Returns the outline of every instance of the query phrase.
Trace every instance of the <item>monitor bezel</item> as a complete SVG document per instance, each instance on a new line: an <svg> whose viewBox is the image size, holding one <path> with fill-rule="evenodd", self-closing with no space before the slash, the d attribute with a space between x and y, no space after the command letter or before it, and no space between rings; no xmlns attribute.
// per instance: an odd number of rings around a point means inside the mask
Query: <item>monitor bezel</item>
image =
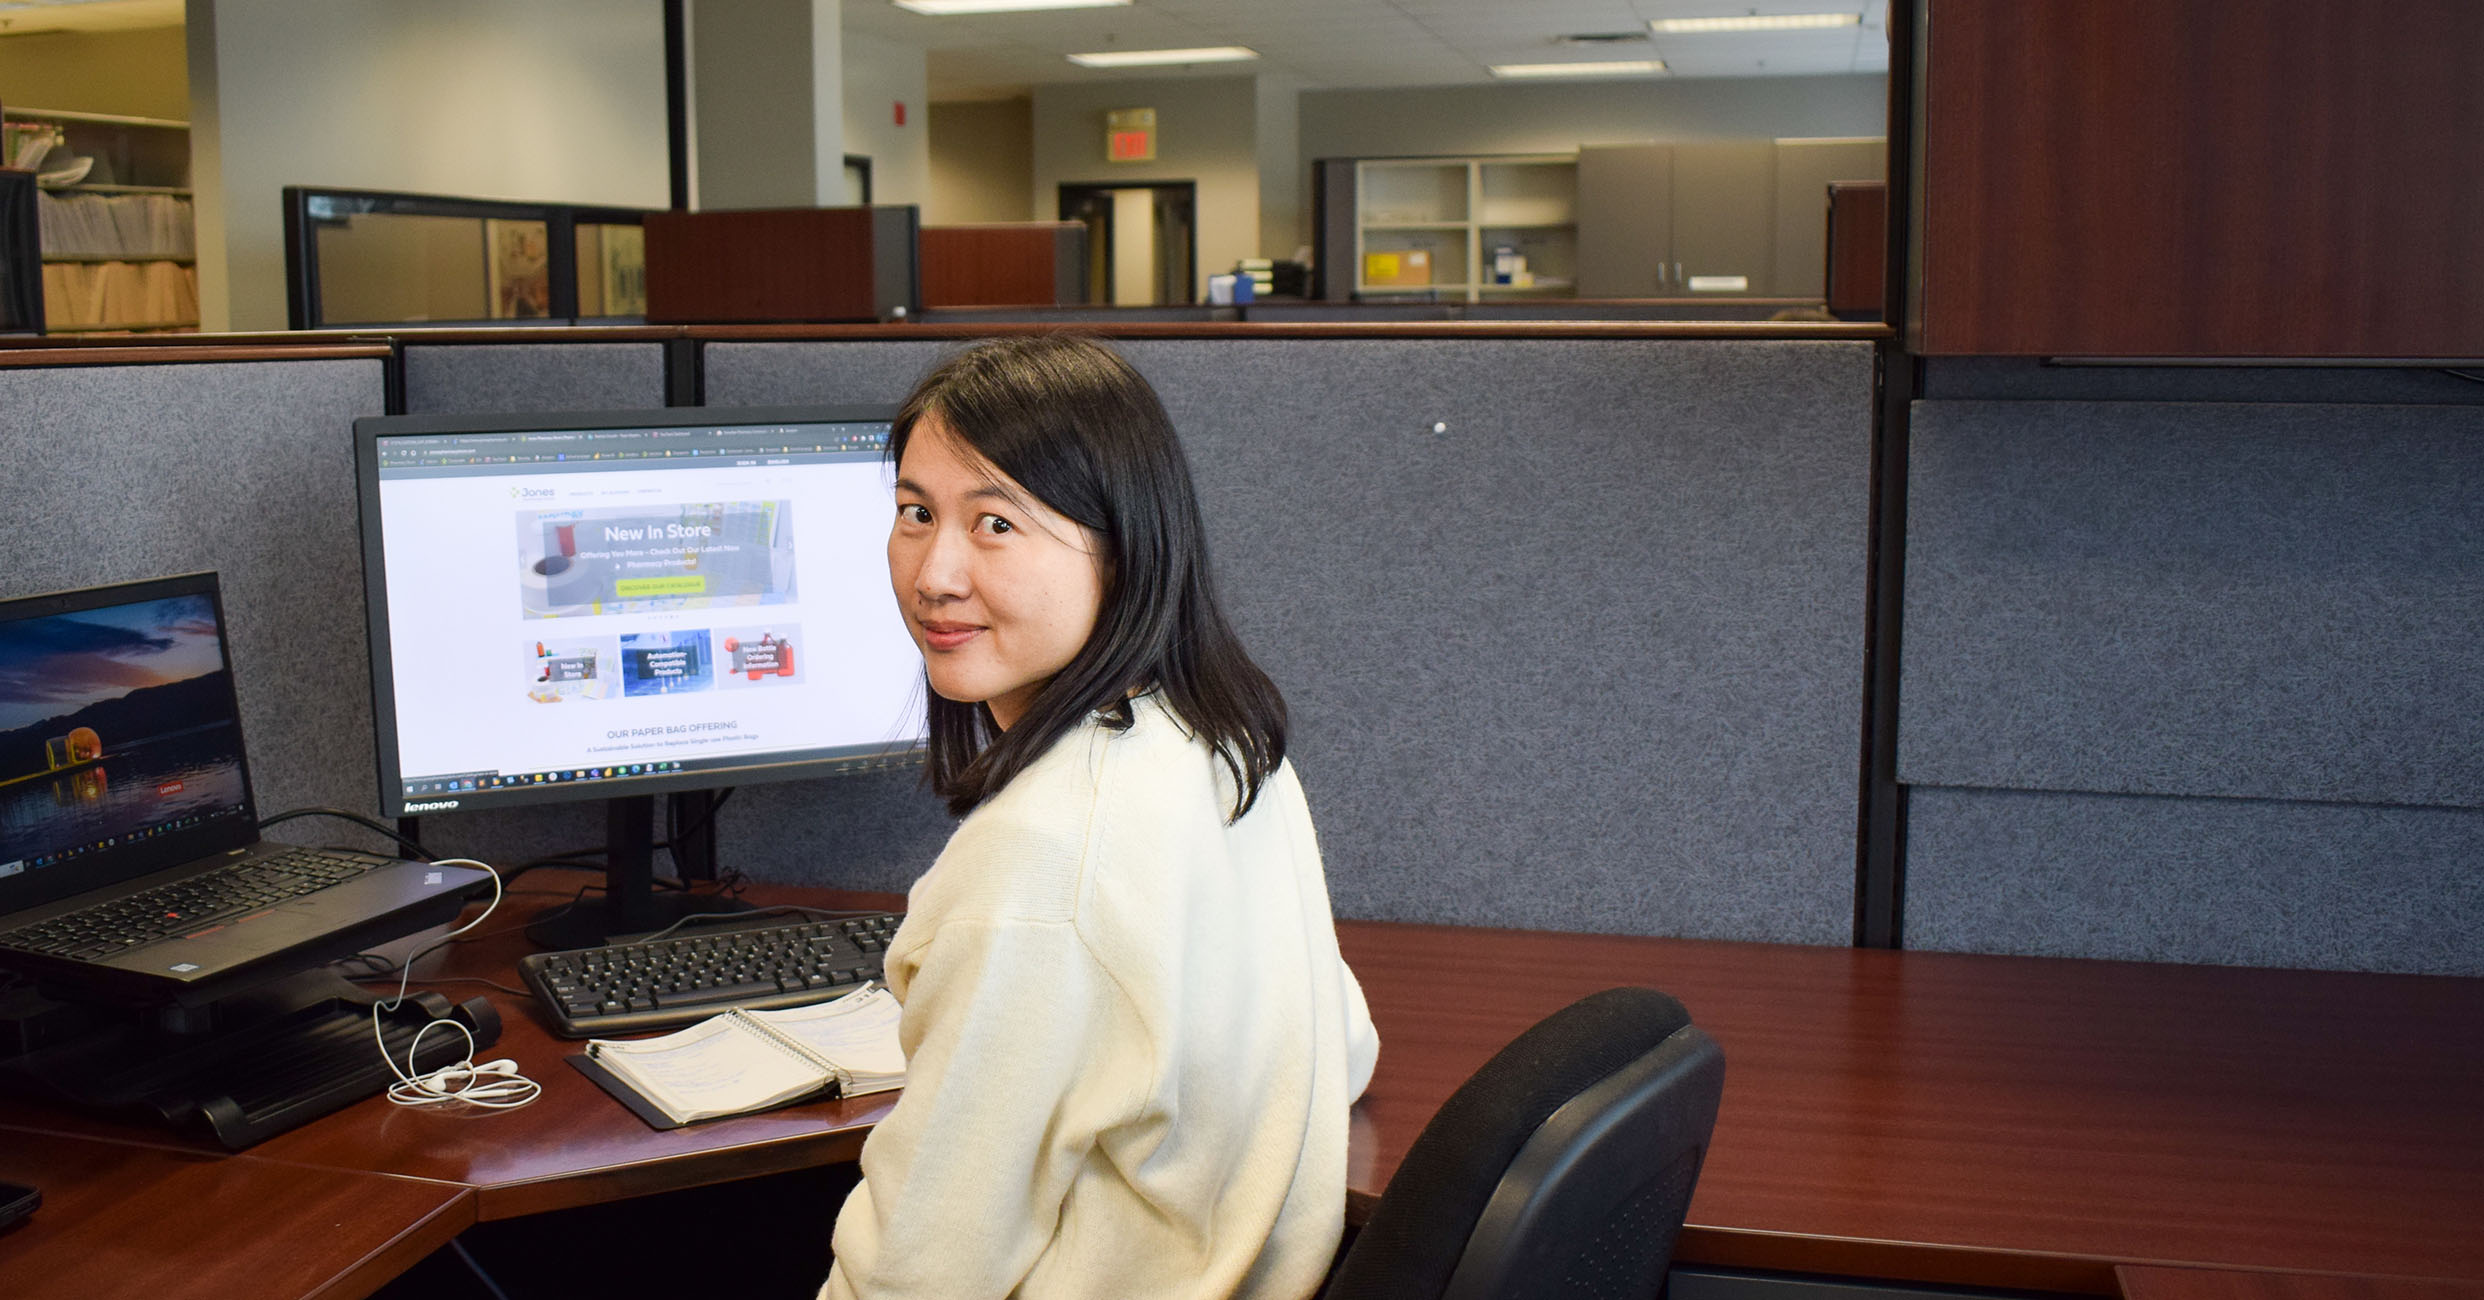
<svg viewBox="0 0 2484 1300"><path fill-rule="evenodd" d="M704 767L676 773L618 775L589 782L530 784L409 799L399 761L394 677L379 499L379 448L384 439L447 434L739 426L778 423L893 423L900 410L895 404L820 404L720 407L700 406L570 411L465 413L362 417L354 421L355 465L375 750L381 810L388 817L615 799L918 767L925 751L922 743L893 743L882 753Z"/></svg>

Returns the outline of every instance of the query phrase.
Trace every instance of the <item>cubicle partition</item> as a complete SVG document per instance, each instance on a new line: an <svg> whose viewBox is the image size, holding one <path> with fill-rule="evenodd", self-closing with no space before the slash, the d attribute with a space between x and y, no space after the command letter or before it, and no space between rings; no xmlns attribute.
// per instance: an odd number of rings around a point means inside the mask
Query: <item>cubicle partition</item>
<svg viewBox="0 0 2484 1300"><path fill-rule="evenodd" d="M220 571L237 689L260 806L264 812L311 804L373 811L376 787L349 432L352 419L383 409L388 353L384 347L227 351L246 360L160 364L91 364L0 368L0 486L10 507L0 514L0 597L208 570ZM338 822L336 843L359 839Z"/></svg>
<svg viewBox="0 0 2484 1300"><path fill-rule="evenodd" d="M1227 597L1250 644L1286 689L1341 915L1842 944L1853 936L1870 525L1873 393L1873 336L1851 327L1167 325L1108 326L1163 394L1193 458ZM2484 974L2484 650L2484 388L2445 369L2153 368L1942 358L1928 366L1909 432L1898 776L1906 788L1901 943L1923 949ZM14 504L0 596L211 567L224 572L263 804L371 809L374 781L348 429L357 415L417 411L895 400L968 333L922 327L421 333L374 341L287 335L183 347L0 348L0 488ZM883 774L746 790L720 817L725 866L761 878L901 889L939 849L952 822L909 775ZM506 861L596 843L601 819L576 805L426 818L427 842Z"/></svg>
<svg viewBox="0 0 2484 1300"><path fill-rule="evenodd" d="M1276 338L1228 326L1118 342L1162 392L1194 460L1224 588L1249 644L1289 694L1297 763L1318 815L1339 912L1359 916L1838 944L1852 936L1873 348L1869 339L1632 337ZM2 596L211 566L225 574L263 805L372 808L374 781L349 431L353 418L388 410L393 364L402 408L421 411L649 406L703 392L710 405L894 400L961 339L866 327L831 339L745 330L406 335L379 349L336 343L293 360L201 346L186 365L142 360L165 354L91 347L70 366L0 365L0 482L24 510ZM953 823L911 775L885 774L746 789L719 817L724 866L760 878L901 889L934 857ZM589 808L551 807L426 817L428 844L508 861L595 843L601 824Z"/></svg>
<svg viewBox="0 0 2484 1300"><path fill-rule="evenodd" d="M1240 336L1127 340L1121 348L1163 395L1196 471L1222 586L1246 641L1289 695L1294 755L1318 820L1338 911L1360 917L1822 943L1851 939L1873 354L1868 342L1482 338L1282 339ZM937 850L946 822L887 783L850 797L835 785L749 789L727 815L727 858L761 874L898 888ZM898 399L947 343L708 343L705 395L718 404Z"/></svg>
<svg viewBox="0 0 2484 1300"><path fill-rule="evenodd" d="M2484 415L2474 386L2437 372L2170 371L1935 365L1912 420L1899 778L1909 785L1905 919L1907 947L2438 973L2484 974L2484 565Z"/></svg>

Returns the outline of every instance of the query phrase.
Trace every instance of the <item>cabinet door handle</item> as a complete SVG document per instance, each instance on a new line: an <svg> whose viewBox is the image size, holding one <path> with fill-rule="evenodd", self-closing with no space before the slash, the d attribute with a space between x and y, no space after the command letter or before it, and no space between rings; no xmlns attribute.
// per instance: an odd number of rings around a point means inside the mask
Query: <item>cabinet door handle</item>
<svg viewBox="0 0 2484 1300"><path fill-rule="evenodd" d="M1659 262L1656 267L1659 286L1662 287L1668 284L1668 265L1663 262Z"/></svg>
<svg viewBox="0 0 2484 1300"><path fill-rule="evenodd" d="M1683 272L1683 264L1677 260L1673 265L1674 277L1676 282L1686 284L1687 280Z"/></svg>

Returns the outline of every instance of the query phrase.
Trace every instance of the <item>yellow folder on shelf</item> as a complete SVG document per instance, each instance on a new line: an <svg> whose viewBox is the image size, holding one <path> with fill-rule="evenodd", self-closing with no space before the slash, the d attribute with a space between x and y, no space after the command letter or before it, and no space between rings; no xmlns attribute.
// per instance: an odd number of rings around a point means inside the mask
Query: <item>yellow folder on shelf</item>
<svg viewBox="0 0 2484 1300"><path fill-rule="evenodd" d="M1366 252L1364 264L1364 284L1371 286L1427 286L1432 282L1429 252L1425 250L1402 250L1394 252Z"/></svg>

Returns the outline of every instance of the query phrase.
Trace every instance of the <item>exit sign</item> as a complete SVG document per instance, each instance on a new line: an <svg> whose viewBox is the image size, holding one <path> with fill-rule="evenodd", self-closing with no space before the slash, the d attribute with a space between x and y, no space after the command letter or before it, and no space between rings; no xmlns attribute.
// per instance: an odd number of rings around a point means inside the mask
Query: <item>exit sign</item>
<svg viewBox="0 0 2484 1300"><path fill-rule="evenodd" d="M1109 110L1106 114L1106 160L1112 162L1142 162L1156 160L1156 111L1152 108Z"/></svg>

